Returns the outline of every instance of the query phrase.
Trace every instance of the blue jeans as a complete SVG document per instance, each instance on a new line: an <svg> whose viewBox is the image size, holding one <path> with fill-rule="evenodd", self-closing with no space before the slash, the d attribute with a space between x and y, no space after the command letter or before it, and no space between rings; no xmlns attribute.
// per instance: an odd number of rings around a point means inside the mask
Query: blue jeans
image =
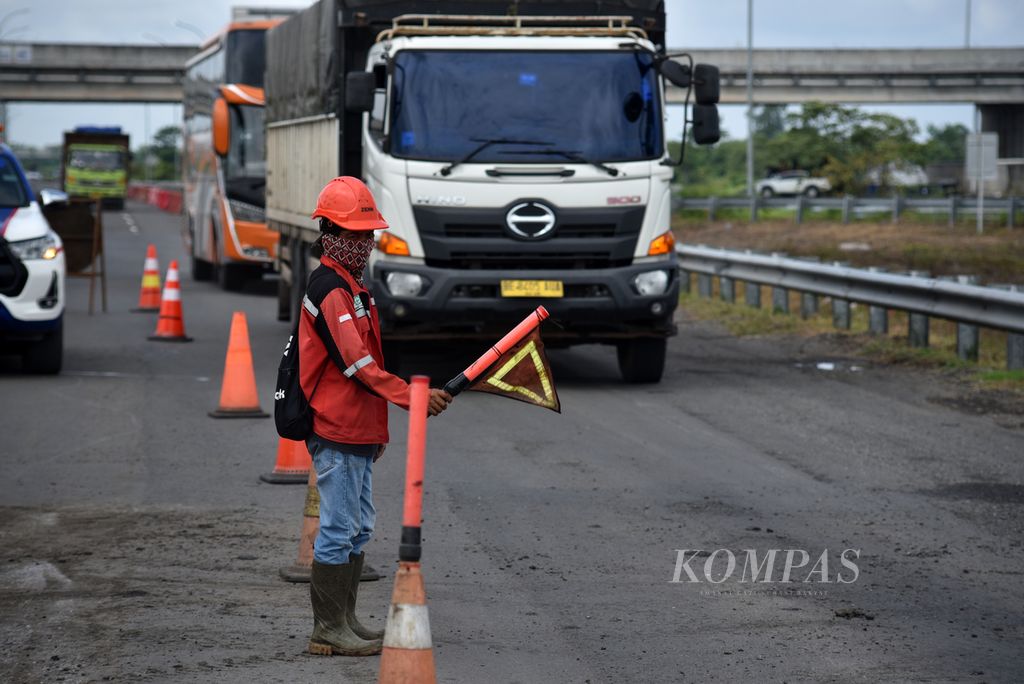
<svg viewBox="0 0 1024 684"><path fill-rule="evenodd" d="M336 565L348 563L351 554L359 555L373 533L376 514L372 501L372 458L342 452L323 443L315 435L306 442L316 474L320 500L320 520L319 531L314 544L314 558L318 563Z"/></svg>

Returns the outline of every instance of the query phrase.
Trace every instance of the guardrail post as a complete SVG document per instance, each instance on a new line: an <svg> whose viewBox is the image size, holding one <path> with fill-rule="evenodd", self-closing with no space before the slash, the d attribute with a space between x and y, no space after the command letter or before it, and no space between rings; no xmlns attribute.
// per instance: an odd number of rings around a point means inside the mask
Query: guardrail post
<svg viewBox="0 0 1024 684"><path fill-rule="evenodd" d="M802 223L804 211L804 198L802 195L798 195L796 199L795 221L796 225L800 225Z"/></svg>
<svg viewBox="0 0 1024 684"><path fill-rule="evenodd" d="M1010 229L1014 228L1015 221L1016 198L1012 196L1008 198L1007 226Z"/></svg>
<svg viewBox="0 0 1024 684"><path fill-rule="evenodd" d="M851 327L851 305L849 300L833 298L832 301L833 325L835 328L849 330Z"/></svg>
<svg viewBox="0 0 1024 684"><path fill-rule="evenodd" d="M688 270L680 268L679 270L680 286L680 290L682 293L689 294L691 293L691 274Z"/></svg>
<svg viewBox="0 0 1024 684"><path fill-rule="evenodd" d="M955 227L957 216L957 199L954 195L949 198L949 227Z"/></svg>
<svg viewBox="0 0 1024 684"><path fill-rule="evenodd" d="M819 304L817 295L810 293L801 293L801 316L803 319L807 319L818 313Z"/></svg>
<svg viewBox="0 0 1024 684"><path fill-rule="evenodd" d="M869 306L868 314L869 320L869 333L873 335L884 335L888 334L889 327L888 322L888 311L885 307ZM866 269L870 272L883 272L884 269L873 267Z"/></svg>
<svg viewBox="0 0 1024 684"><path fill-rule="evenodd" d="M927 348L929 345L930 327L930 318L925 314L913 312L908 312L908 340L911 347L920 348ZM931 275L926 271L915 271L913 270L908 273L911 277L927 278Z"/></svg>
<svg viewBox="0 0 1024 684"><path fill-rule="evenodd" d="M1006 363L1007 370L1017 370L1024 369L1024 334L1007 332ZM1024 292L1024 286L1007 284L994 284L990 287L1013 292Z"/></svg>
<svg viewBox="0 0 1024 684"><path fill-rule="evenodd" d="M892 223L898 223L900 215L901 209L901 198L898 194L894 194L892 200L893 198L892 209Z"/></svg>
<svg viewBox="0 0 1024 684"><path fill-rule="evenodd" d="M708 202L708 221L711 222L715 221L716 213L717 209L718 199L716 196L712 196Z"/></svg>
<svg viewBox="0 0 1024 684"><path fill-rule="evenodd" d="M842 199L842 223L847 225L850 221L851 207L851 198L849 195L845 195Z"/></svg>
<svg viewBox="0 0 1024 684"><path fill-rule="evenodd" d="M702 298L711 298L712 296L713 286L712 275L704 273L698 273L697 275L698 295Z"/></svg>
<svg viewBox="0 0 1024 684"><path fill-rule="evenodd" d="M979 327L976 325L957 323L957 355L960 360L969 361L978 361L979 339ZM960 275L953 279L960 284L973 285L978 284L979 280L978 276Z"/></svg>
<svg viewBox="0 0 1024 684"><path fill-rule="evenodd" d="M750 221L755 223L758 219L758 196L755 194L750 197Z"/></svg>
<svg viewBox="0 0 1024 684"><path fill-rule="evenodd" d="M744 288L744 298L747 305L753 308L761 309L761 287L758 283L750 282L746 282Z"/></svg>
<svg viewBox="0 0 1024 684"><path fill-rule="evenodd" d="M789 292L786 288L773 286L771 290L772 298L772 312L789 313Z"/></svg>
<svg viewBox="0 0 1024 684"><path fill-rule="evenodd" d="M724 301L731 303L735 303L735 281L732 277L722 276L720 278L720 298Z"/></svg>

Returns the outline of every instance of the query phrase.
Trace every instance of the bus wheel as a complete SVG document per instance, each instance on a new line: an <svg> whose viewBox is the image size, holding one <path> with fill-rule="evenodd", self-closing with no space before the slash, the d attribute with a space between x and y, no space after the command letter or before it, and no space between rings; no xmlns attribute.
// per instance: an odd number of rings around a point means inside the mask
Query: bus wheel
<svg viewBox="0 0 1024 684"><path fill-rule="evenodd" d="M192 255L191 260L191 271L193 280L198 281L209 281L213 279L214 275L214 266L209 262L198 258Z"/></svg>
<svg viewBox="0 0 1024 684"><path fill-rule="evenodd" d="M218 269L219 282L222 288L227 291L237 291L242 289L246 281L248 275L243 264L222 263Z"/></svg>

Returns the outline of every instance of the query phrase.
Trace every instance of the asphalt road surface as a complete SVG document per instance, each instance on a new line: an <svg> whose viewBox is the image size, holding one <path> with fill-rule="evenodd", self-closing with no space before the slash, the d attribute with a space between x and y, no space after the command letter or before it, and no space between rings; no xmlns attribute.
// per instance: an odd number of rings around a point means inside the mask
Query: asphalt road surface
<svg viewBox="0 0 1024 684"><path fill-rule="evenodd" d="M672 342L665 380L651 387L621 385L611 349L585 348L550 353L562 404L562 415L489 395L468 392L429 425L423 562L439 680L453 682L888 681L1020 681L1024 673L1024 419L962 399L962 387L940 376L849 361L817 343L732 338L713 325L686 323ZM260 484L258 474L272 468L277 441L272 420L213 420L232 311L247 313L263 407L269 410L276 365L290 328L276 319L272 281L232 295L184 276L185 327L195 342L178 345L147 342L156 316L133 313L146 243L157 244L162 267L182 254L178 218L133 203L107 218L110 313L87 316L85 280L70 281L65 372L58 377L24 377L13 360L0 362L0 681L374 682L379 659L321 658L304 653L311 622L307 586L282 583L276 570L295 559L305 487ZM375 468L378 531L367 557L388 576L362 587L361 606L380 625L389 600L399 536L406 414L394 409L391 447ZM406 359L405 367L445 380L468 360L463 353L435 348ZM760 562L777 550L770 583L741 575L750 549Z"/></svg>

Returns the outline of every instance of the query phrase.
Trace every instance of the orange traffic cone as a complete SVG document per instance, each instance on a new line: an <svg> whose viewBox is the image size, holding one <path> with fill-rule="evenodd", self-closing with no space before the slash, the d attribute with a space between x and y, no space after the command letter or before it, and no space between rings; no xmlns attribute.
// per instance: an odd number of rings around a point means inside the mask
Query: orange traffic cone
<svg viewBox="0 0 1024 684"><path fill-rule="evenodd" d="M160 310L161 301L159 267L156 248L153 244L149 244L144 264L144 270L141 283L138 307L131 310L135 312L156 312Z"/></svg>
<svg viewBox="0 0 1024 684"><path fill-rule="evenodd" d="M436 676L427 604L419 562L402 561L395 576L395 584L386 622L378 683L383 684L413 683L420 684L432 684L436 682Z"/></svg>
<svg viewBox="0 0 1024 684"><path fill-rule="evenodd" d="M154 341L189 342L193 339L186 336L184 326L177 260L172 260L167 271L165 285L160 304L160 310L156 330L148 339Z"/></svg>
<svg viewBox="0 0 1024 684"><path fill-rule="evenodd" d="M257 391L245 312L236 311L233 315L231 324L223 378L218 408L208 414L214 418L265 418L270 416L260 408Z"/></svg>
<svg viewBox="0 0 1024 684"><path fill-rule="evenodd" d="M265 482L275 484L301 484L307 482L311 468L311 459L304 442L280 438L275 466L272 472L261 474L258 479Z"/></svg>

